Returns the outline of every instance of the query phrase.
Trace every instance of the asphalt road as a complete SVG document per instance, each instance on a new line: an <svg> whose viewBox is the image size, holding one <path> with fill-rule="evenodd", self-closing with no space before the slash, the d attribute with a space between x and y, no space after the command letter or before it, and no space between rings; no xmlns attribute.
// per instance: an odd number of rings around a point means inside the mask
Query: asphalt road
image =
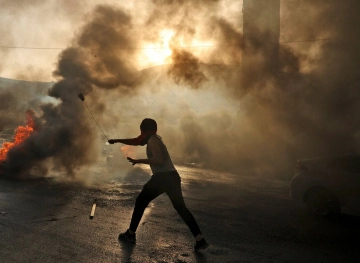
<svg viewBox="0 0 360 263"><path fill-rule="evenodd" d="M87 186L72 182L60 183L51 178L21 181L10 181L0 180L0 262L171 262L181 263L190 262L360 262L360 218L348 216L327 219L311 216L304 207L293 207L289 195L289 182L244 176L240 174L228 174L187 167L178 167L182 180L183 192L186 204L193 213L210 245L208 249L198 253L192 252L193 240L190 232L172 207L169 199L164 194L151 203L147 209L138 229L136 246L117 242L118 233L127 229L135 199L142 186L149 178L148 172L137 168L127 175L115 170L110 172L114 175L102 180L101 173L110 173L100 168L96 171L94 183ZM94 198L98 199L94 219L88 219Z"/></svg>

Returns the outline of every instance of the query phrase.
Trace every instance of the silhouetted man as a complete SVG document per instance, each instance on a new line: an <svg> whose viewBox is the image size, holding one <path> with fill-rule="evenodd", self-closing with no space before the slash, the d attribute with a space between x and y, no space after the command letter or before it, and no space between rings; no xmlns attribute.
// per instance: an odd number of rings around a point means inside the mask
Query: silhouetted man
<svg viewBox="0 0 360 263"><path fill-rule="evenodd" d="M119 234L119 240L123 240L132 243L136 243L136 231L145 209L149 203L151 201L160 195L165 192L169 197L174 207L189 228L195 238L196 243L194 247L195 251L208 247L208 243L204 239L196 221L192 214L187 208L184 202L181 189L181 180L179 175L173 164L167 149L161 138L157 133L157 124L155 120L147 118L142 121L140 126L141 134L139 137L131 139L112 139L108 141L110 144L117 143L121 143L129 145L147 145L146 151L147 159L138 159L126 158L134 165L140 163L150 165L153 174L150 180L145 184L136 201L129 229L126 232Z"/></svg>

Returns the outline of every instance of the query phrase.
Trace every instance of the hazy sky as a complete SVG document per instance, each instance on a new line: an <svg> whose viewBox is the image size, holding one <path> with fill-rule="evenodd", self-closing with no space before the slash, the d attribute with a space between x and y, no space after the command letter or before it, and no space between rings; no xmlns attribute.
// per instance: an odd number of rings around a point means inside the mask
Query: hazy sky
<svg viewBox="0 0 360 263"><path fill-rule="evenodd" d="M35 0L31 1L19 0L2 0L0 12L0 46L42 48L65 48L69 46L76 33L80 31L88 16L97 4L108 4L116 7L123 6L132 16L132 22L134 26L141 25L148 19L148 15L154 7L154 1L147 0L127 1L103 0L81 0L77 1L65 0ZM52 73L56 66L56 62L61 49L31 49L9 48L0 48L1 63L0 68L0 77L38 81L50 81L54 80ZM153 39L139 43L140 47L164 47L164 50L155 50L149 49L139 52L138 61L139 70L153 65L166 63L166 59L171 53L170 49L166 49L174 33L165 26L153 34ZM242 1L224 0L219 2L216 8L216 15L239 24L241 20ZM179 45L212 45L211 40L192 39Z"/></svg>

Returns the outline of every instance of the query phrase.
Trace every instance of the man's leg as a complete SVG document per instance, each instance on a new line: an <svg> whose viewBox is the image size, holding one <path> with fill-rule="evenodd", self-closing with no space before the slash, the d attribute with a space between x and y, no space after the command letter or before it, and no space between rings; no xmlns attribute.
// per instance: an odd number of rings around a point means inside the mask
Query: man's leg
<svg viewBox="0 0 360 263"><path fill-rule="evenodd" d="M138 196L136 200L129 229L132 231L130 232L136 232L137 228L139 224L145 209L149 203L150 202L158 196L164 192L161 186L158 181L159 180L155 180L155 178L151 178L144 186L142 190Z"/></svg>
<svg viewBox="0 0 360 263"><path fill-rule="evenodd" d="M174 173L170 174L169 175L169 183L168 183L165 191L166 193L169 197L174 207L184 221L187 225L192 233L194 237L196 237L201 234L201 232L197 223L194 217L191 212L190 212L186 206L182 195L181 186L181 180L178 174L172 174Z"/></svg>
<svg viewBox="0 0 360 263"><path fill-rule="evenodd" d="M194 249L196 251L207 248L209 245L203 237L196 221L191 212L187 208L184 201L182 194L181 187L181 181L180 176L176 173L172 173L174 174L169 174L169 181L167 184L165 193L167 193L174 207L188 226L192 233L195 238L196 242Z"/></svg>

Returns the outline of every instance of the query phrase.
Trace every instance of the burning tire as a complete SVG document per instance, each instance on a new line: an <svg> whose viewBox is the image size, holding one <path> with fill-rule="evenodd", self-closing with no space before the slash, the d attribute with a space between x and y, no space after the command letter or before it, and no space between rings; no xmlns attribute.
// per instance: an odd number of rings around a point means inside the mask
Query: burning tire
<svg viewBox="0 0 360 263"><path fill-rule="evenodd" d="M311 189L306 193L304 200L309 210L313 213L320 216L327 216L336 214L340 213L340 203L336 195L327 189L322 187L315 187Z"/></svg>

